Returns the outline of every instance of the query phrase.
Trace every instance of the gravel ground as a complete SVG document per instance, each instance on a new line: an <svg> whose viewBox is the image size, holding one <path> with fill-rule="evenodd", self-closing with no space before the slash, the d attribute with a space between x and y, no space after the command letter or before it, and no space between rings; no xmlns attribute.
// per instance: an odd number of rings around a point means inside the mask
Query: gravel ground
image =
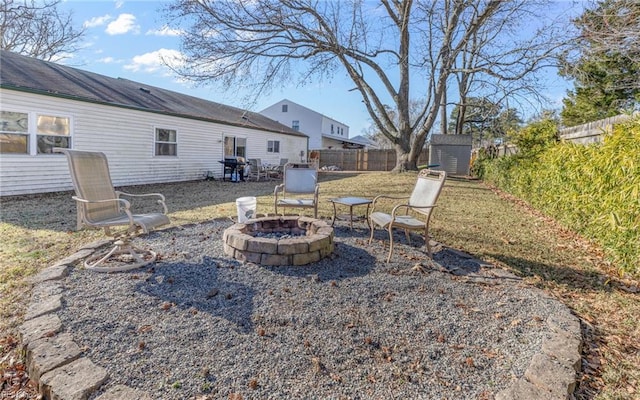
<svg viewBox="0 0 640 400"><path fill-rule="evenodd" d="M104 389L121 383L147 392L155 399L271 399L292 398L335 399L488 399L522 374L548 334L544 319L565 306L518 281L505 280L493 285L471 283L445 270L468 267L468 260L445 248L437 252L430 263L421 249L405 245L404 235L399 235L393 261L385 264L386 252L382 242L387 232L376 231L377 242L367 247L368 231L361 224L351 232L345 222L336 222L335 254L311 265L294 267L267 267L241 263L223 255L221 236L232 221L216 221L153 233L144 238L144 245L158 251L161 257L153 268L110 274L93 273L76 267L65 280L64 307L59 313L63 325L92 361L108 370L110 378ZM414 247L422 244L416 235L412 237ZM422 269L411 268L420 263Z"/></svg>

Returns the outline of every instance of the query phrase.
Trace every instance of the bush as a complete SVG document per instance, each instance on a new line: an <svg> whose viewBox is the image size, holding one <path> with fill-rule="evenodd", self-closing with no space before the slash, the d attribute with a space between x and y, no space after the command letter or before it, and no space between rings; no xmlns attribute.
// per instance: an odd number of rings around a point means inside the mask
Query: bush
<svg viewBox="0 0 640 400"><path fill-rule="evenodd" d="M640 276L640 117L615 126L613 132L605 137L603 143L585 146L571 143L553 143L548 126L539 125L534 129L541 137L536 138L533 130L525 131L520 138L528 147L520 150L519 155L493 160L483 160L483 179L528 202L533 206L556 219L569 228L597 242L603 247L608 258L622 270Z"/></svg>
<svg viewBox="0 0 640 400"><path fill-rule="evenodd" d="M551 119L545 119L531 123L519 131L513 134L513 143L517 146L520 157L535 157L558 141L558 128L556 122Z"/></svg>

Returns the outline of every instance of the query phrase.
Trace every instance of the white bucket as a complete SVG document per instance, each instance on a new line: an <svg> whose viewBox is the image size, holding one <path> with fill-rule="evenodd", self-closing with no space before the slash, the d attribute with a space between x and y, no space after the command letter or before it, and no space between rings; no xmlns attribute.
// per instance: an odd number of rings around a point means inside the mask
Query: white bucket
<svg viewBox="0 0 640 400"><path fill-rule="evenodd" d="M257 204L256 197L252 197L247 197L236 198L236 203L239 223L244 223L248 220L254 218L256 213L256 206Z"/></svg>

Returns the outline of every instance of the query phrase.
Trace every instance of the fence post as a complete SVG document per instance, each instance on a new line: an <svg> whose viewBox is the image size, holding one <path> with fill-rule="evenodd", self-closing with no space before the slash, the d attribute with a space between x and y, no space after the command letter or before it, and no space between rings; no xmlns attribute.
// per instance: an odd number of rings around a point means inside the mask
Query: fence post
<svg viewBox="0 0 640 400"><path fill-rule="evenodd" d="M363 149L363 170L368 170L368 155L369 157L368 151L367 149Z"/></svg>

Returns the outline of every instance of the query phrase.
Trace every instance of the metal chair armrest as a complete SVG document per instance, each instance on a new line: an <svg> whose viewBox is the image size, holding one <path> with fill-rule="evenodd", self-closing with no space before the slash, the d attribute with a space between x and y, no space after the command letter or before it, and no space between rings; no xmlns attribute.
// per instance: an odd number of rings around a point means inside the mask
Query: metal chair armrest
<svg viewBox="0 0 640 400"><path fill-rule="evenodd" d="M411 207L409 204L399 204L395 206L394 206L391 212L391 216L393 220L397 214L398 216L398 210L405 209L405 213L406 215Z"/></svg>
<svg viewBox="0 0 640 400"><path fill-rule="evenodd" d="M118 197L122 195L132 197L156 197L160 198L155 202L158 204L162 206L163 208L163 212L164 214L168 214L168 208L166 205L165 200L165 196L159 193L134 194L120 191L115 191L115 192Z"/></svg>
<svg viewBox="0 0 640 400"><path fill-rule="evenodd" d="M391 214L394 218L397 214L397 210L402 209L402 208L406 209L405 215L407 215L409 211L409 210L414 209L421 209L419 210L426 209L435 208L436 206L437 205L422 206L418 206L407 204L399 204L394 207Z"/></svg>
<svg viewBox="0 0 640 400"><path fill-rule="evenodd" d="M115 198L117 199L111 199L99 200L93 201L84 199L77 196L71 196L76 201L82 203L91 204L95 204L117 202L121 210L126 214L128 218L130 223L130 227L135 225L135 220L134 222L133 216L130 210L130 202L125 199ZM82 217L87 223L91 223L90 222L83 213Z"/></svg>
<svg viewBox="0 0 640 400"><path fill-rule="evenodd" d="M410 197L408 196L397 196L381 195L377 195L372 201L371 208L371 212L369 213L373 213L376 209L376 205L377 207L379 205L378 201L381 200L396 200L407 199Z"/></svg>
<svg viewBox="0 0 640 400"><path fill-rule="evenodd" d="M125 199L116 198L114 199L109 199L92 201L75 196L71 197L76 201L83 203L91 204L108 203L113 202L122 203L120 206L125 210L131 209L130 208L130 202Z"/></svg>

